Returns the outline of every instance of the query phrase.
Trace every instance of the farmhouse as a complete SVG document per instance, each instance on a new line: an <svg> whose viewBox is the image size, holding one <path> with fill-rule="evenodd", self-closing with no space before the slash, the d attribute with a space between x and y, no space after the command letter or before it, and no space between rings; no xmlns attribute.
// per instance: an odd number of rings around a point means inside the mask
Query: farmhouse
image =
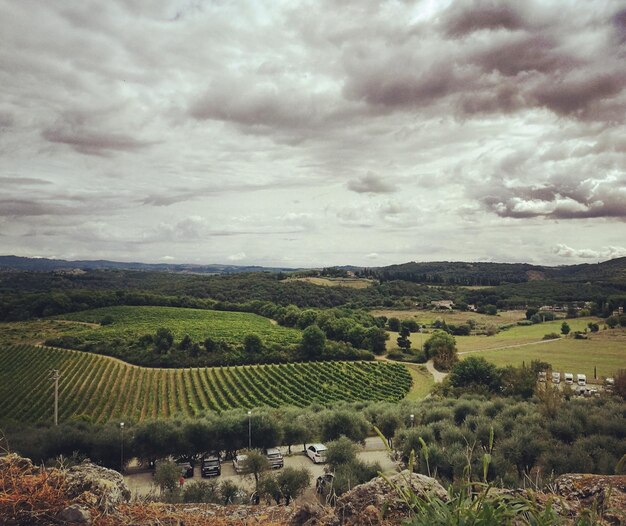
<svg viewBox="0 0 626 526"><path fill-rule="evenodd" d="M438 310L436 309L443 310L452 310L454 306L454 302L451 300L440 300L436 301L431 301L431 306L433 306L433 309Z"/></svg>

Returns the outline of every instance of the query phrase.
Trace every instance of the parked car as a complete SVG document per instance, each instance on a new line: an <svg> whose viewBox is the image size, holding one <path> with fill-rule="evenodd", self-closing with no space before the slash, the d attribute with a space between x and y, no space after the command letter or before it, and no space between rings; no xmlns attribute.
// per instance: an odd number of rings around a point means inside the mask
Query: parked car
<svg viewBox="0 0 626 526"><path fill-rule="evenodd" d="M580 386L585 386L587 382L586 379L586 375L584 374L577 374L577 384Z"/></svg>
<svg viewBox="0 0 626 526"><path fill-rule="evenodd" d="M614 388L615 382L614 378L612 377L606 377L604 381L605 390L609 392L612 392Z"/></svg>
<svg viewBox="0 0 626 526"><path fill-rule="evenodd" d="M538 381L542 382L546 382L547 378L547 373L544 371L540 371L538 374Z"/></svg>
<svg viewBox="0 0 626 526"><path fill-rule="evenodd" d="M577 385L574 390L574 395L579 396L588 396L588 390L586 386L578 385Z"/></svg>
<svg viewBox="0 0 626 526"><path fill-rule="evenodd" d="M193 478L194 474L194 466L192 462L182 459L176 460L176 465L179 467L184 478Z"/></svg>
<svg viewBox="0 0 626 526"><path fill-rule="evenodd" d="M221 475L221 464L219 454L213 452L203 455L201 461L201 476L205 478L208 477Z"/></svg>
<svg viewBox="0 0 626 526"><path fill-rule="evenodd" d="M573 378L573 373L566 373L568 372L564 373L564 380L566 384L573 384L574 382Z"/></svg>
<svg viewBox="0 0 626 526"><path fill-rule="evenodd" d="M282 454L279 449L275 448L267 448L264 452L269 464L270 468L275 469L279 469L284 467L284 459Z"/></svg>
<svg viewBox="0 0 626 526"><path fill-rule="evenodd" d="M236 455L233 460L233 466L236 473L239 474L243 473L246 469L246 465L248 457L247 455Z"/></svg>
<svg viewBox="0 0 626 526"><path fill-rule="evenodd" d="M558 372L552 372L552 382L555 384L560 384L560 373Z"/></svg>
<svg viewBox="0 0 626 526"><path fill-rule="evenodd" d="M326 463L326 455L327 449L325 445L317 443L318 444L310 444L306 450L307 455L315 464L320 463Z"/></svg>

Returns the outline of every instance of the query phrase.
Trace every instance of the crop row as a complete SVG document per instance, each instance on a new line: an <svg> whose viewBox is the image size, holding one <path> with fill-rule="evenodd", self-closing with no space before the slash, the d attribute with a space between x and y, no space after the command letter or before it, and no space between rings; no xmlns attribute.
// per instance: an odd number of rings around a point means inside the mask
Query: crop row
<svg viewBox="0 0 626 526"><path fill-rule="evenodd" d="M290 405L302 407L315 403L326 404L339 401L380 400L395 401L404 397L411 387L411 377L403 364L383 362L318 362L249 366L183 369L152 369L133 366L107 357L70 350L22 345L0 347L0 420L9 419L20 421L50 421L53 413L53 384L50 371L57 368L61 374L59 389L59 415L61 420L85 414L98 423L118 419L140 420L179 415L195 416L206 410L218 411L236 408Z"/></svg>

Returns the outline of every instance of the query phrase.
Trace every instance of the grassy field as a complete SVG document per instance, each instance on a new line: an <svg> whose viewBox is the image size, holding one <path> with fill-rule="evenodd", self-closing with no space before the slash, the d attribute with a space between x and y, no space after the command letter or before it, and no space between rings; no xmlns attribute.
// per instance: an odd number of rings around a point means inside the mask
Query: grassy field
<svg viewBox="0 0 626 526"><path fill-rule="evenodd" d="M415 401L424 399L431 389L434 384L433 376L426 370L425 366L416 364L405 364L411 376L413 383L410 390L405 397L408 400Z"/></svg>
<svg viewBox="0 0 626 526"><path fill-rule="evenodd" d="M291 405L302 407L315 403L326 404L341 401L396 401L402 399L411 388L412 378L404 365L390 362L319 362L273 365L180 369L153 369L133 366L112 358L76 351L22 345L0 347L0 415L7 419L33 422L52 419L53 393L50 371L57 368L61 373L59 403L60 420L65 420L77 415L85 415L98 422L120 419L139 421L150 418L169 418L181 415L195 416L206 410Z"/></svg>
<svg viewBox="0 0 626 526"><path fill-rule="evenodd" d="M232 312L169 307L117 306L84 311L63 315L63 321L81 323L67 323L63 326L55 325L54 330L69 335L80 336L89 341L110 341L116 338L127 340L135 340L145 334L153 334L159 327L169 328L177 341L187 334L195 341L202 341L208 337L235 343L242 342L247 334L257 334L265 343L288 344L298 343L301 339L301 331L276 325L270 319L250 313ZM106 316L110 316L113 320L112 325L101 326L97 324Z"/></svg>
<svg viewBox="0 0 626 526"><path fill-rule="evenodd" d="M301 278L296 278L285 280L286 281L301 281L311 283L315 285L324 286L337 287L337 286L361 289L369 287L375 282L364 278L333 278L311 277L303 277Z"/></svg>
<svg viewBox="0 0 626 526"><path fill-rule="evenodd" d="M571 338L563 339L515 348L487 351L462 355L461 359L471 356L480 356L499 366L529 364L531 360L537 359L546 361L552 365L554 371L586 374L589 381L594 378L594 367L596 368L598 379L613 375L620 369L626 368L626 330L615 329L610 331L602 331L596 335L591 335L589 340L575 340ZM610 338L605 333L613 333Z"/></svg>
<svg viewBox="0 0 626 526"><path fill-rule="evenodd" d="M601 330L597 333L589 333L588 340L576 340L571 336L552 341L543 341L543 335L550 333L560 333L562 320L527 326L517 326L504 330L493 336L455 336L461 359L471 356L480 356L500 366L528 364L532 359L539 359L551 363L556 370L586 374L592 379L595 365L598 377L611 375L621 368L626 368L626 329ZM579 318L567 320L572 332L578 330L583 331L591 320L603 327L603 320L595 318ZM431 333L415 333L410 336L413 349L420 349ZM396 348L397 333L390 333L390 338L387 343L389 349Z"/></svg>
<svg viewBox="0 0 626 526"><path fill-rule="evenodd" d="M451 324L460 325L466 323L470 319L475 321L479 326L483 326L491 324L500 325L513 323L525 319L525 311L516 310L499 312L496 316L491 316L474 312L448 311L407 310L378 309L369 312L374 316L385 316L388 318L395 317L401 320L412 319L421 324L430 325L437 320L443 320L447 323Z"/></svg>

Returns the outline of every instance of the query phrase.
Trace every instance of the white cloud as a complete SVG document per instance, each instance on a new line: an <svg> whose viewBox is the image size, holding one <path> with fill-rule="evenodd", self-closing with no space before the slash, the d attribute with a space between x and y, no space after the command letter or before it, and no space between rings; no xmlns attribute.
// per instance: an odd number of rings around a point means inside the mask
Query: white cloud
<svg viewBox="0 0 626 526"><path fill-rule="evenodd" d="M593 259L598 260L606 260L621 257L626 257L626 248L613 246L603 247L597 250L591 249L576 249L564 244L557 244L553 250L556 255L566 258Z"/></svg>
<svg viewBox="0 0 626 526"><path fill-rule="evenodd" d="M385 263L420 258L531 260L550 264L571 256L551 251L555 238L569 248L584 236L603 248L591 252L619 255L626 212L626 146L623 129L626 107L626 76L623 71L624 9L618 0L591 3L511 2L499 4L461 0L442 2L274 2L261 9L253 3L164 1L139 8L131 2L46 2L33 9L31 3L0 0L2 48L0 59L0 153L2 161L0 216L3 251L24 254L155 261L175 252L177 261L219 262L245 252L248 263L281 264L286 256L297 266L368 262L367 252L377 253Z"/></svg>

